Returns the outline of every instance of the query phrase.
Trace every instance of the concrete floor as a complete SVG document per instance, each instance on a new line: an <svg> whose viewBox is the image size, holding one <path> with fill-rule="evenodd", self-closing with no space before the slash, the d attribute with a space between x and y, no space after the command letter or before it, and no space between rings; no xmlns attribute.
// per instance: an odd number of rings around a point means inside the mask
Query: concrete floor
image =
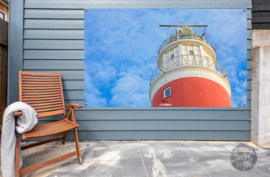
<svg viewBox="0 0 270 177"><path fill-rule="evenodd" d="M53 177L132 177L156 177L160 176L175 177L218 177L253 177L257 176L264 177L270 176L270 149L257 148L253 143L243 143L255 148L258 156L258 161L254 168L246 172L242 172L237 170L231 165L230 156L232 149L243 142L235 142L181 141L81 141L80 144L83 161L83 165L79 165L76 156L66 160L47 167L23 176L40 177L44 176ZM68 142L63 146L59 141L23 151L24 167L30 166L37 163L48 160L55 157L75 150L75 142Z"/></svg>

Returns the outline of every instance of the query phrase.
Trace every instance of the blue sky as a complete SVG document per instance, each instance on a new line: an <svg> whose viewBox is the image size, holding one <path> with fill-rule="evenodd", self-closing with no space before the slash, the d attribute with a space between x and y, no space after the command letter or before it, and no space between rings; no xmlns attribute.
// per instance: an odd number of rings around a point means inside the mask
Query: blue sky
<svg viewBox="0 0 270 177"><path fill-rule="evenodd" d="M84 18L84 46L84 56L85 77L84 84L85 89L84 98L89 107L150 107L149 96L149 80L153 71L157 66L156 58L151 58L151 56L157 56L157 44L162 44L164 37L164 30L167 39L172 32L172 28L159 27L160 24L176 24L179 22L187 22L198 25L199 24L208 25L207 29L207 33L211 35L210 41L214 45L220 42L220 47L217 53L218 61L226 70L230 74L229 79L232 90L231 100L234 107L241 107L246 101L246 35L246 13L241 9L89 9ZM198 28L197 33L202 34L204 28Z"/></svg>

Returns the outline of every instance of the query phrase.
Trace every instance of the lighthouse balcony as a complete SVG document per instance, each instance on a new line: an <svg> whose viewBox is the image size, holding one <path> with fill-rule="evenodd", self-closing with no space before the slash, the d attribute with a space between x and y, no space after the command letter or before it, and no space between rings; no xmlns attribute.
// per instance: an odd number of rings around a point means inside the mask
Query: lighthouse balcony
<svg viewBox="0 0 270 177"><path fill-rule="evenodd" d="M159 65L153 72L150 79L150 87L156 79L167 72L168 72L171 70L179 68L184 67L192 66L205 67L218 72L228 80L228 75L226 72L225 68L221 66L218 62L214 61L211 57L207 56L197 55L182 55L171 58L169 58L160 64Z"/></svg>
<svg viewBox="0 0 270 177"><path fill-rule="evenodd" d="M205 37L199 34L193 33L179 33L181 34L171 35L169 38L165 39L164 40L162 44L160 46L158 50L158 54L160 54L164 48L172 43L176 42L177 41L188 39L195 40L202 42L206 44L213 49L214 52L215 50L211 42Z"/></svg>

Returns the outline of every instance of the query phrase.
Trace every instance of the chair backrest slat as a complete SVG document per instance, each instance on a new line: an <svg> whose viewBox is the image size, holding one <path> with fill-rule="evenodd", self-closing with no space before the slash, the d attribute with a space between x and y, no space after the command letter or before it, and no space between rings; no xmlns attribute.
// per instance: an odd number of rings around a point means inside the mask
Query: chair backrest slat
<svg viewBox="0 0 270 177"><path fill-rule="evenodd" d="M61 73L40 73L20 71L19 76L19 100L28 104L34 108L38 114L37 118L55 115L62 114L66 115L65 108L61 78Z"/></svg>

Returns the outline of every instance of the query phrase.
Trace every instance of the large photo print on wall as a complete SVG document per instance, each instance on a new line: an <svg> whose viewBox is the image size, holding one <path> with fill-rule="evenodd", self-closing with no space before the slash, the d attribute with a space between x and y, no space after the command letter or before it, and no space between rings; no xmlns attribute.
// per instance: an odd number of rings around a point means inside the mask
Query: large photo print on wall
<svg viewBox="0 0 270 177"><path fill-rule="evenodd" d="M241 9L85 9L84 18L84 99L85 107L245 107L247 102L247 58L246 9Z"/></svg>

